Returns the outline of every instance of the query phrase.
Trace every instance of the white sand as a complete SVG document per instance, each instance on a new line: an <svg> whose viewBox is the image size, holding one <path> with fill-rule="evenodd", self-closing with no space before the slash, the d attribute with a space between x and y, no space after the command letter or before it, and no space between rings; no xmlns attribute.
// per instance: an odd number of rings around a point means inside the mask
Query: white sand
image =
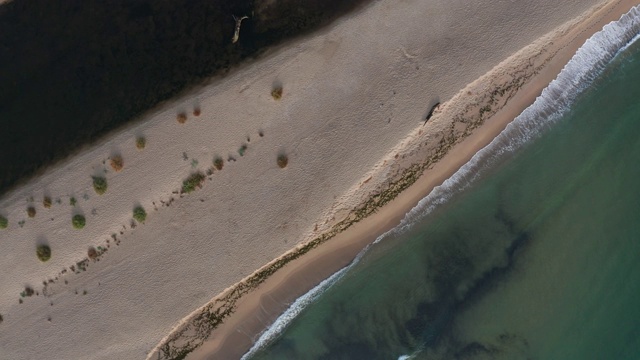
<svg viewBox="0 0 640 360"><path fill-rule="evenodd" d="M353 203L335 206L335 200L366 179L365 174L422 121L432 98L447 99L512 53L563 22L579 14L599 1L549 1L473 4L461 0L398 2L383 0L333 25L330 29L288 45L226 78L150 113L144 122L119 134L73 158L0 200L0 213L10 219L10 228L0 231L0 312L5 320L0 326L0 358L129 359L142 358L185 316L229 286L308 237L317 223L323 229L322 215L331 208L349 208ZM197 159L196 169L210 168L213 156L233 154L238 161L215 173L202 190L182 198L173 194L192 169L191 159ZM118 233L119 247L112 240L108 253L79 275L65 275L48 288L49 297L41 295L42 281L53 278L63 269L86 257L88 245L103 246L112 233ZM110 188L104 196L94 194L90 176L106 170ZM130 230L131 210L139 202L149 213L146 224ZM54 256L45 264L35 258L35 246L39 241L50 243ZM202 107L202 115L181 125L175 121L176 112L191 111L196 104ZM117 174L102 162L115 153L122 154L126 167ZM71 216L80 211L88 217L85 230L71 228ZM283 82L285 97L278 103L269 94L273 82ZM283 171L274 163L279 150L289 153L289 166ZM26 284L41 293L17 303ZM147 138L147 148L139 152L135 147L135 136L141 134ZM28 219L25 211L31 197L38 212L34 219ZM55 202L51 210L42 207L43 195L50 195ZM236 150L251 136L246 155L240 158ZM74 209L68 204L71 194L79 201ZM173 196L177 200L169 207L160 206ZM23 228L17 222L26 219Z"/></svg>

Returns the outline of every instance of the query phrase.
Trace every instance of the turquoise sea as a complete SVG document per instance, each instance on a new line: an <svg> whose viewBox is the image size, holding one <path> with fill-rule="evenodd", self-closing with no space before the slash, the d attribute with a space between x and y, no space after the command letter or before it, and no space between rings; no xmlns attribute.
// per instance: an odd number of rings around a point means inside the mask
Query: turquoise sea
<svg viewBox="0 0 640 360"><path fill-rule="evenodd" d="M468 164L409 213L401 226L384 235L351 265L302 298L265 333L248 356L252 359L593 359L640 359L640 41L635 41L640 30L640 13L634 10L623 20L592 37L538 100Z"/></svg>

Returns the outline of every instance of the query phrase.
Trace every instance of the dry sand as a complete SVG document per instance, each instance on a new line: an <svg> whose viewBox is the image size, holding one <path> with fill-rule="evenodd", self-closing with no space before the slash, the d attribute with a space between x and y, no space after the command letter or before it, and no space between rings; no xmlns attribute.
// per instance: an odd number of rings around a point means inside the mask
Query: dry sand
<svg viewBox="0 0 640 360"><path fill-rule="evenodd" d="M11 221L8 228L0 231L0 315L0 358L129 359L144 358L189 313L284 252L326 230L404 166L423 155L425 148L407 149L414 139L412 132L424 131L425 139L433 139L452 122L448 116L462 100L449 101L433 122L418 131L433 99L450 100L462 87L483 75L502 60L562 23L577 16L598 1L541 1L520 3L449 1L396 2L381 0L326 30L282 47L228 77L151 112L141 124L120 132L0 199L0 213ZM426 176L413 189L388 206L386 222L366 220L311 253L315 256L299 263L327 264L314 278L305 277L289 294L289 299L348 261L365 243L390 226L431 187L438 184L517 113L555 74L552 66L545 77L517 96L519 105L486 123L476 144L460 147ZM213 157L231 155L237 159L212 174L202 189L184 197L174 194L191 171L211 169ZM560 67L585 37L602 27L600 23L585 31L553 61ZM110 186L101 197L92 190L91 176L105 173ZM131 226L132 208L141 203L149 213L145 225ZM91 245L108 248L99 260L79 265ZM49 243L54 256L44 264L34 255L37 243ZM83 212L88 224L82 231L71 228L71 216ZM118 173L110 169L108 157L118 154L124 158L124 169ZM274 83L284 85L284 97L275 102L269 94ZM634 1L623 1L608 16L613 19L629 9ZM277 168L277 153L286 151L290 162L286 169ZM135 148L135 137L142 135L148 140L144 151ZM184 111L190 115L184 125L176 122L176 114ZM26 285L39 294L19 300ZM274 286L291 276L282 271L273 278ZM48 210L41 203L44 196L51 196L54 205ZM38 211L34 219L27 217L26 208L31 205ZM407 151L404 160L395 161L395 151ZM486 85L476 83L475 91L480 97ZM338 257L321 257L342 247ZM195 106L203 111L198 118L190 114ZM237 151L244 143L249 146L243 157ZM78 200L74 207L69 204L71 195Z"/></svg>

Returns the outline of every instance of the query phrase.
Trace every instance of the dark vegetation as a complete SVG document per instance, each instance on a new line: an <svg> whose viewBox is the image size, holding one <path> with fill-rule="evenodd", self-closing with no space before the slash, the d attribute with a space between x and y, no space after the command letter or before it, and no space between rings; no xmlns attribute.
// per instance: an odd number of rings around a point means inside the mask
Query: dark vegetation
<svg viewBox="0 0 640 360"><path fill-rule="evenodd" d="M195 172L197 173L192 173L188 178L183 181L182 189L181 193L190 193L201 187L205 179L206 178L204 174L200 172Z"/></svg>
<svg viewBox="0 0 640 360"><path fill-rule="evenodd" d="M279 154L277 158L277 163L280 168L285 168L288 164L288 159L287 155L283 154Z"/></svg>
<svg viewBox="0 0 640 360"><path fill-rule="evenodd" d="M0 135L0 161L3 165L0 174L0 195L23 178L34 175L39 169L68 155L83 144L91 143L107 132L129 121L155 105L212 76L226 74L232 66L246 59L256 57L267 47L317 28L369 0L278 0L266 8L264 0L153 0L125 1L77 0L61 1L39 0L14 0L0 7L0 119L4 127ZM252 16L243 22L239 42L231 44L235 23L232 14Z"/></svg>
<svg viewBox="0 0 640 360"><path fill-rule="evenodd" d="M86 220L84 216L79 214L72 216L72 224L75 229L80 229L84 228L86 224Z"/></svg>
<svg viewBox="0 0 640 360"><path fill-rule="evenodd" d="M94 176L96 177L92 177L93 181L93 186L95 191L98 195L102 195L106 192L108 187L106 178L102 177Z"/></svg>
<svg viewBox="0 0 640 360"><path fill-rule="evenodd" d="M145 210L142 206L138 206L134 208L133 213L133 217L136 221L143 224L146 219L147 214Z"/></svg>
<svg viewBox="0 0 640 360"><path fill-rule="evenodd" d="M34 218L36 214L36 210L33 206L29 206L27 209L27 213L30 218Z"/></svg>
<svg viewBox="0 0 640 360"><path fill-rule="evenodd" d="M1 215L0 216L0 229L4 229L8 227L8 219L5 217Z"/></svg>
<svg viewBox="0 0 640 360"><path fill-rule="evenodd" d="M47 245L38 245L36 250L36 254L39 260L43 262L45 262L49 260L51 256L51 250L49 246Z"/></svg>

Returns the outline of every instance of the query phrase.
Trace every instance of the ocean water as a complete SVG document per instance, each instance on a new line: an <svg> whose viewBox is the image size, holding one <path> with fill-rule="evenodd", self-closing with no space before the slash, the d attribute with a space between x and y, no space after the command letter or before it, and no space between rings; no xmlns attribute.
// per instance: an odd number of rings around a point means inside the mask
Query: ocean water
<svg viewBox="0 0 640 360"><path fill-rule="evenodd" d="M296 302L258 341L246 358L262 359L640 359L640 41L635 41L640 33L640 13L636 10L590 39L537 101L472 161L420 203L397 228L381 237L352 263Z"/></svg>

